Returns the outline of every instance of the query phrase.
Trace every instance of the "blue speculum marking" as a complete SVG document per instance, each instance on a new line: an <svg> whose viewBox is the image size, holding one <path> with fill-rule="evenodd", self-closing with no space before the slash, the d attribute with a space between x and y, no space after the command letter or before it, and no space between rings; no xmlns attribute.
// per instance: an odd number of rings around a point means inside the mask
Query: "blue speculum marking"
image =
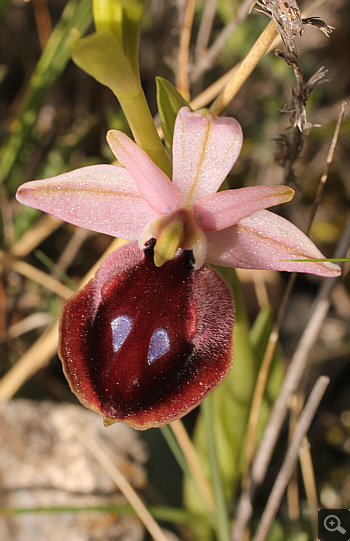
<svg viewBox="0 0 350 541"><path fill-rule="evenodd" d="M132 320L128 316L119 316L111 321L111 325L113 336L113 348L114 352L118 351L124 342L128 335L130 331L132 324Z"/></svg>
<svg viewBox="0 0 350 541"><path fill-rule="evenodd" d="M169 350L170 344L168 333L163 329L157 329L153 334L151 338L150 343L148 355L148 363L149 365Z"/></svg>

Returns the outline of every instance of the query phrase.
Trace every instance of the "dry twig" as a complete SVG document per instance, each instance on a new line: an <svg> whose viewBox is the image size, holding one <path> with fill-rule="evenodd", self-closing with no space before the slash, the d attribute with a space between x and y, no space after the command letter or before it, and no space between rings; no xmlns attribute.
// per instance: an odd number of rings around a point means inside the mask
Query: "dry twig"
<svg viewBox="0 0 350 541"><path fill-rule="evenodd" d="M204 475L203 470L199 462L196 450L181 420L176 420L171 423L170 426L183 453L196 481L198 486L209 509L213 511L215 510L215 503L212 489Z"/></svg>
<svg viewBox="0 0 350 541"><path fill-rule="evenodd" d="M139 496L129 482L103 450L102 450L92 438L85 433L84 436L80 435L82 441L94 456L98 462L102 465L116 484L119 489L134 509L154 540L157 541L167 541L167 538L157 523L149 512Z"/></svg>
<svg viewBox="0 0 350 541"><path fill-rule="evenodd" d="M270 22L255 43L241 63L238 66L232 78L219 95L211 106L209 111L218 115L222 113L227 106L237 93L254 69L258 63L267 51L277 35L274 23L271 20Z"/></svg>
<svg viewBox="0 0 350 541"><path fill-rule="evenodd" d="M196 66L198 66L206 52L210 36L211 31L216 13L217 0L207 0L204 7L203 14L201 21L200 27L198 32L196 44L195 48L195 52Z"/></svg>
<svg viewBox="0 0 350 541"><path fill-rule="evenodd" d="M291 443L289 447L285 458L275 482L266 506L257 531L253 541L265 541L273 520L276 514L288 482L297 461L300 448L312 421L329 382L329 377L322 376L317 381L312 391L298 423Z"/></svg>

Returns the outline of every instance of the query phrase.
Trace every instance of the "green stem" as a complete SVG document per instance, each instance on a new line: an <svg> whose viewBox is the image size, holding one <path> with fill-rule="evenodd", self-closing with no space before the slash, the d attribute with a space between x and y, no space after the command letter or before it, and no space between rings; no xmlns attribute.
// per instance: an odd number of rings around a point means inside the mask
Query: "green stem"
<svg viewBox="0 0 350 541"><path fill-rule="evenodd" d="M144 5L141 2L139 5L129 6L124 8L123 29L123 42L125 55L129 62L134 74L138 79L140 78L139 69L139 47L141 23L142 14Z"/></svg>
<svg viewBox="0 0 350 541"><path fill-rule="evenodd" d="M104 0L93 0L92 4L93 8L93 16L95 25L97 32L109 32L113 34L121 46L123 46L122 33L123 9L121 4L114 1L112 2Z"/></svg>
<svg viewBox="0 0 350 541"><path fill-rule="evenodd" d="M155 164L163 170L165 174L171 178L171 165L157 131L144 94L140 83L138 94L129 97L119 95L115 93L119 101L134 137L136 142L149 156Z"/></svg>

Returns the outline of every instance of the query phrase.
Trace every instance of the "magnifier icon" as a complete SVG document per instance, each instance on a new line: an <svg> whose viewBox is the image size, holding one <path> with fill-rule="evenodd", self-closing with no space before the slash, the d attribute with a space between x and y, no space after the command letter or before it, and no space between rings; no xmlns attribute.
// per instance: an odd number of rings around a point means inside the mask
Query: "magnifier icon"
<svg viewBox="0 0 350 541"><path fill-rule="evenodd" d="M346 531L341 525L340 519L335 515L328 515L324 520L324 525L327 530L331 532L339 531L342 535L346 533Z"/></svg>

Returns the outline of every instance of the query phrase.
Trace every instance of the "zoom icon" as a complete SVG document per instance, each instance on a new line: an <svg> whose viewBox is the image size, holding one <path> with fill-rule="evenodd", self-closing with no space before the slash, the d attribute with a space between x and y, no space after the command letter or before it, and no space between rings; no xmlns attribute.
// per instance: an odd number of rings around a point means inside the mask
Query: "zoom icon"
<svg viewBox="0 0 350 541"><path fill-rule="evenodd" d="M318 537L319 541L350 541L350 510L346 509L320 509L318 512Z"/></svg>

